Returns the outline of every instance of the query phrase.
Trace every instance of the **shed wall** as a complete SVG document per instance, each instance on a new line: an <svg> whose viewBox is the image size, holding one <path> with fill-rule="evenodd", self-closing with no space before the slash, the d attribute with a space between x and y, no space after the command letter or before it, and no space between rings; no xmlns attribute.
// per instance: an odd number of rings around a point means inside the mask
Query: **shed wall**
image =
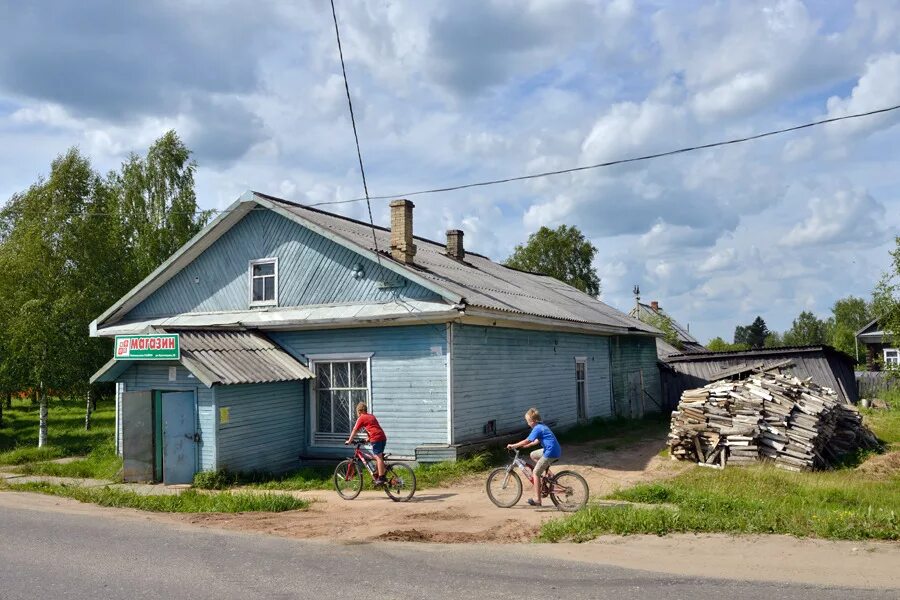
<svg viewBox="0 0 900 600"><path fill-rule="evenodd" d="M495 419L497 434L526 428L523 417L526 410L533 406L540 410L544 419L563 427L577 423L575 357L586 357L587 397L587 418L606 417L611 414L610 391L609 342L608 337L462 325L454 324L452 348L453 396L453 443L460 443L485 437L485 423Z"/></svg>
<svg viewBox="0 0 900 600"><path fill-rule="evenodd" d="M299 457L304 452L306 425L305 415L306 397L306 385L298 382L264 384L219 386L214 387L218 423L217 436L218 468L236 472L250 472L254 471L281 472L299 466ZM228 423L221 422L221 409L228 409Z"/></svg>
<svg viewBox="0 0 900 600"><path fill-rule="evenodd" d="M175 362L161 362L157 363L137 362L122 374L116 382L124 384L123 392L155 390L166 391L194 391L197 404L197 418L198 431L201 435L201 441L199 445L199 461L198 470L211 470L216 468L215 427L216 427L213 391L197 380L187 369ZM168 375L170 366L176 366L176 381L169 381Z"/></svg>
<svg viewBox="0 0 900 600"><path fill-rule="evenodd" d="M610 338L610 357L612 372L612 385L614 400L614 415L621 417L636 417L644 413L662 410L664 404L657 361L658 360L655 337L636 336L614 336Z"/></svg>
<svg viewBox="0 0 900 600"><path fill-rule="evenodd" d="M192 262L130 312L125 319L153 318L186 313L249 309L249 261L258 259L278 257L279 306L283 307L348 302L388 302L398 294L406 298L438 300L434 293L409 281L352 251L267 209L254 209ZM365 276L357 280L353 275L355 265L362 265ZM392 283L391 287L383 286L383 282Z"/></svg>
<svg viewBox="0 0 900 600"><path fill-rule="evenodd" d="M447 369L446 327L442 326L421 325L417 326L347 329L327 331L274 332L269 334L274 341L305 364L309 363L309 355L371 353L370 366L371 393L370 410L378 419L388 437L387 451L398 456L411 457L415 455L415 447L424 444L448 444ZM306 452L312 456L331 456L348 454L344 447L310 446ZM310 409L306 416L307 430L311 428Z"/></svg>

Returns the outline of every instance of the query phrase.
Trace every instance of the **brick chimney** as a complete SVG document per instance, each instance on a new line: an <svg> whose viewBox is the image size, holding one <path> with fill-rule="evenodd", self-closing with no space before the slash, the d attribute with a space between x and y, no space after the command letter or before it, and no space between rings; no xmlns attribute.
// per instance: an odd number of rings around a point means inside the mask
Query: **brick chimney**
<svg viewBox="0 0 900 600"><path fill-rule="evenodd" d="M650 302L651 309L658 312L659 308L659 304L658 301L654 300Z"/></svg>
<svg viewBox="0 0 900 600"><path fill-rule="evenodd" d="M463 260L465 257L465 251L463 242L464 232L461 230L447 230L446 235L446 252L448 256L458 260Z"/></svg>
<svg viewBox="0 0 900 600"><path fill-rule="evenodd" d="M391 239L390 248L392 257L396 260L406 264L413 264L417 248L413 242L413 203L404 199L399 199L390 202L391 214Z"/></svg>

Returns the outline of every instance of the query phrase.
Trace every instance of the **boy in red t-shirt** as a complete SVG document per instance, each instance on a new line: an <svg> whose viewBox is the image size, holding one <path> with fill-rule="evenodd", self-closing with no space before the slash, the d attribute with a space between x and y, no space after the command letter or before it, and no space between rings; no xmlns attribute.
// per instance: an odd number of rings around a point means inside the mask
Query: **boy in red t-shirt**
<svg viewBox="0 0 900 600"><path fill-rule="evenodd" d="M358 419L349 436L345 443L349 445L360 428L365 429L368 436L368 440L371 444L377 467L377 477L375 481L375 485L383 485L385 480L384 477L386 470L384 462L384 452L387 439L386 435L375 417L367 412L367 405L361 401L356 407Z"/></svg>

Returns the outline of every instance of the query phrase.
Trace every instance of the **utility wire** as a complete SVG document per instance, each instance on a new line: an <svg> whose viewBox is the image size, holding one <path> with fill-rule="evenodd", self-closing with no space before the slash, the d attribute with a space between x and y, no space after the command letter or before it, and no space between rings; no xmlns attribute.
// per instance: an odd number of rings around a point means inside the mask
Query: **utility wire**
<svg viewBox="0 0 900 600"><path fill-rule="evenodd" d="M349 87L338 24L334 0L331 0L331 4L333 19L343 76L350 117L357 151L359 165L365 196L372 233L374 247L377 259L379 253L374 222L361 151ZM380 259L378 261L380 265Z"/></svg>
<svg viewBox="0 0 900 600"><path fill-rule="evenodd" d="M738 144L773 136L845 120L866 117L900 109L900 104L889 107L865 112L826 119L745 137L738 138L701 145L686 147L658 153L588 165L565 169L537 173L500 179L489 180L444 187L380 196L367 196L366 201L406 197L447 192L540 178L583 171L648 160L722 146ZM317 206L358 202L364 199L358 198L353 199L321 202L307 206Z"/></svg>
<svg viewBox="0 0 900 600"><path fill-rule="evenodd" d="M643 161L727 145L738 144L840 121L866 117L898 110L900 105L894 106L822 120L745 137L681 148L659 153L565 169L512 177L409 192L382 196L369 196L362 167L361 153L359 153L361 169L366 197L332 201L327 201L303 205L309 207L352 203L366 201L369 206L370 223L372 218L370 201L433 194L477 187L481 187L601 168L622 164ZM173 211L166 214L199 214L205 212L217 214L225 214L231 211L224 209L199 209L195 211ZM121 213L91 212L89 213L76 213L81 216L111 216ZM356 128L354 122L354 133L356 136ZM357 138L357 150L359 150Z"/></svg>

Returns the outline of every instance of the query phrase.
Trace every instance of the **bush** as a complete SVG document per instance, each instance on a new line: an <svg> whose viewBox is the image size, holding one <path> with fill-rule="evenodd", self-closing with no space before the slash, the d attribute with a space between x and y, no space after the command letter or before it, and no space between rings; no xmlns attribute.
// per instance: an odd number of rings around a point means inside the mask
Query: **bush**
<svg viewBox="0 0 900 600"><path fill-rule="evenodd" d="M236 476L222 469L214 471L204 471L196 473L193 480L193 487L208 490L223 490L235 484L237 480Z"/></svg>

